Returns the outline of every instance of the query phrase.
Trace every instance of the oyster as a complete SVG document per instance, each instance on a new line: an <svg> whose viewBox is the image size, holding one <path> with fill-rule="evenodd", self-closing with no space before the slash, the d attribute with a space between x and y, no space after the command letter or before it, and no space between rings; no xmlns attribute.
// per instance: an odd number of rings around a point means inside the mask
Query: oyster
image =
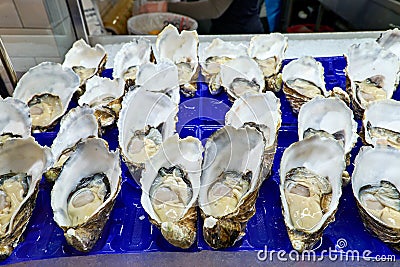
<svg viewBox="0 0 400 267"><path fill-rule="evenodd" d="M93 110L87 106L82 107L77 107L69 111L62 119L60 123L60 129L51 147L51 151L53 156L53 165L45 174L48 181L54 182L57 178L63 166L69 157L75 150L78 143L79 142L90 137L98 137L99 129L97 121Z"/></svg>
<svg viewBox="0 0 400 267"><path fill-rule="evenodd" d="M398 74L400 66L400 61L396 55L383 49L382 47L375 42L369 42L371 43L356 44L351 46L345 56L347 60L347 66L345 70L348 80L347 89L351 98L352 103L355 114L360 119L366 107L369 102L387 99L391 98L398 83Z"/></svg>
<svg viewBox="0 0 400 267"><path fill-rule="evenodd" d="M97 43L93 48L89 45L82 39L74 42L74 43L71 49L65 54L65 58L63 63L63 67L67 67L73 69L73 71L79 75L81 89L88 79L101 72L103 69L107 59L107 55L105 50L103 46Z"/></svg>
<svg viewBox="0 0 400 267"><path fill-rule="evenodd" d="M283 90L292 108L293 112L298 113L302 105L317 96L328 96L328 93L325 87L324 74L324 69L321 63L309 56L306 56L290 62L285 66L283 68L282 72L283 86Z"/></svg>
<svg viewBox="0 0 400 267"><path fill-rule="evenodd" d="M145 161L157 153L162 142L167 138L173 135L175 131L176 118L178 110L178 105L169 97L166 94L148 91L139 87L127 93L123 101L119 119L117 123L119 134L118 138L121 153L125 162L136 181L139 181L142 168Z"/></svg>
<svg viewBox="0 0 400 267"><path fill-rule="evenodd" d="M255 204L258 194L259 188L263 180L262 173L263 158L265 143L261 132L252 127L247 127L236 129L231 126L224 126L212 135L207 141L205 147L204 158L202 167L203 171L201 175L201 186L199 194L199 204L204 221L203 226L203 236L208 245L215 249L233 246L245 233L244 233L247 222L255 213Z"/></svg>
<svg viewBox="0 0 400 267"><path fill-rule="evenodd" d="M365 110L363 120L363 126L364 140L366 143L374 146L379 145L387 145L395 148L400 149L400 102L395 100L389 99L387 100L377 101L369 104Z"/></svg>
<svg viewBox="0 0 400 267"><path fill-rule="evenodd" d="M342 175L345 168L344 151L341 145L336 141L330 138L323 138L317 134L289 146L284 152L281 160L280 173L280 194L284 219L290 240L294 249L301 251L311 249L321 237L325 228L334 220L334 216L338 207L340 197L342 193Z"/></svg>
<svg viewBox="0 0 400 267"><path fill-rule="evenodd" d="M0 143L2 143L6 140L12 138L16 138L20 137L22 138L26 138L31 135L32 120L31 120L28 106L23 102L17 99L11 98L7 98L5 99L0 99Z"/></svg>
<svg viewBox="0 0 400 267"><path fill-rule="evenodd" d="M220 76L221 80L221 84L226 90L231 99L236 99L248 92L253 93L261 93L263 90L265 85L264 78L263 74L257 63L252 59L246 56L233 59L221 65Z"/></svg>
<svg viewBox="0 0 400 267"><path fill-rule="evenodd" d="M120 79L116 79L112 80L107 78L103 78L98 76L95 76L87 80L85 93L79 98L78 103L80 106L87 105L94 109L94 113L101 127L106 127L114 124L118 117L119 112L121 108L121 103L124 92L124 82Z"/></svg>
<svg viewBox="0 0 400 267"><path fill-rule="evenodd" d="M265 145L263 176L265 179L271 170L277 146L278 132L281 125L281 121L280 100L271 92L270 92L256 94L248 93L243 95L243 96L235 101L231 109L226 113L225 120L225 125L231 125L236 128L242 127L246 125L254 126L262 132L264 137L266 146Z"/></svg>
<svg viewBox="0 0 400 267"><path fill-rule="evenodd" d="M181 87L181 92L187 96L193 96L197 90L196 85L197 80L199 63L198 56L198 49L199 39L196 31L189 31L183 30L179 35L178 29L169 23L158 35L155 46L155 55L157 62L158 62L164 59L169 59L177 66L178 70L179 83Z"/></svg>
<svg viewBox="0 0 400 267"><path fill-rule="evenodd" d="M54 220L63 231L67 242L77 250L85 252L90 251L101 235L104 226L108 219L116 198L121 187L121 171L118 151L110 152L107 143L102 139L94 138L90 138L78 144L76 149L65 164L51 191L51 204L54 215Z"/></svg>
<svg viewBox="0 0 400 267"><path fill-rule="evenodd" d="M48 148L41 147L31 136L25 139L19 138L5 141L0 147L0 258L3 259L11 254L11 253L21 240L21 236L25 230L33 210L35 206L37 194L39 190L39 184L43 173L51 162L51 154Z"/></svg>
<svg viewBox="0 0 400 267"><path fill-rule="evenodd" d="M385 31L384 31L376 41L379 45L380 45L385 49L391 52L396 55L400 58L400 48L399 44L400 38L400 30L397 28L389 30Z"/></svg>
<svg viewBox="0 0 400 267"><path fill-rule="evenodd" d="M179 87L178 72L177 66L169 60L165 59L157 63L158 64L149 63L141 65L138 69L136 77L136 84L139 85L148 91L164 93L170 96L177 105L180 101Z"/></svg>
<svg viewBox="0 0 400 267"><path fill-rule="evenodd" d="M247 56L247 47L242 44L237 44L229 42L225 42L219 38L215 38L210 44L203 49L199 49L199 56L201 64L202 69L202 73L205 77L206 81L209 85L209 89L210 93L214 95L219 93L221 90L221 83L219 74L221 65L237 57L242 56Z"/></svg>
<svg viewBox="0 0 400 267"><path fill-rule="evenodd" d="M355 166L352 177L352 187L359 211L364 224L369 231L383 241L393 246L400 251L400 196L399 192L400 186L398 176L400 172L400 151L389 147L363 147L360 151L355 160Z"/></svg>
<svg viewBox="0 0 400 267"><path fill-rule="evenodd" d="M263 72L266 84L265 89L271 91L276 92L280 91L281 87L281 74L279 74L284 56L285 51L288 45L287 37L285 37L280 33L272 33L265 35L259 35L252 37L249 47L248 52L249 56L255 60L259 65Z"/></svg>
<svg viewBox="0 0 400 267"><path fill-rule="evenodd" d="M348 165L350 162L350 153L358 139L357 130L357 125L352 111L343 101L338 98L330 97L332 98L325 98L318 96L303 105L300 110L298 117L298 132L299 140L302 140L312 134L323 131L339 142L343 147L348 159Z"/></svg>
<svg viewBox="0 0 400 267"><path fill-rule="evenodd" d="M123 45L119 51L116 54L114 58L113 73L113 78L116 79L116 78L124 80L128 88L130 86L135 85L136 76L139 66L150 62L151 48L150 42L144 38L140 38L132 41Z"/></svg>
<svg viewBox="0 0 400 267"><path fill-rule="evenodd" d="M27 104L30 110L30 114L32 119L32 126L33 130L37 130L44 131L50 129L56 122L66 111L70 101L74 93L77 89L79 85L79 77L70 69L62 67L59 63L44 62L32 68L22 76L17 85L13 94L14 98L21 100Z"/></svg>
<svg viewBox="0 0 400 267"><path fill-rule="evenodd" d="M164 141L157 153L145 163L145 169L141 180L142 190L141 202L143 207L148 214L151 222L161 229L162 234L166 240L175 246L183 248L188 248L196 241L197 216L196 203L200 188L200 179L203 147L198 139L191 137L180 139L176 133Z"/></svg>

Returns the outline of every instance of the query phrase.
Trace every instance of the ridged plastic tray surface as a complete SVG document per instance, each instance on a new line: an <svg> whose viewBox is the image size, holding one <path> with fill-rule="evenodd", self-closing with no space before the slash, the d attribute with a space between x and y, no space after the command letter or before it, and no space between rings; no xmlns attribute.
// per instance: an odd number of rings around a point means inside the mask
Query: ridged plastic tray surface
<svg viewBox="0 0 400 267"><path fill-rule="evenodd" d="M197 241L191 248L184 250L176 248L168 243L162 236L159 230L149 222L148 217L140 203L141 189L132 178L125 164L122 161L122 188L109 219L99 240L91 252L87 253L78 252L67 244L62 231L53 220L53 215L50 203L50 196L52 185L43 179L41 183L36 205L29 223L23 237L23 241L16 247L11 256L0 264L8 264L23 261L60 257L114 253L139 253L155 251L189 251L212 250L205 242L202 236L202 219L199 220ZM245 236L232 247L225 251L250 251L263 250L267 245L268 251L284 250L289 253L292 249L283 219L279 193L279 167L282 154L286 147L298 140L297 133L297 116L293 114L289 105L283 93L279 91L278 96L281 102L282 118L282 125L278 137L278 146L271 175L262 185L256 205L256 213L248 222ZM356 250L361 253L366 250L372 251L370 256L381 255L394 255L399 258L400 254L370 234L363 225L357 209L350 185L344 188L336 216L336 220L327 227L319 246L315 251L319 255L322 251L331 249ZM202 140L203 144L212 133L224 125L224 118L231 105L225 92L215 96L209 94L207 84L199 82L197 94L192 98L181 97L181 103L179 107L177 130L181 137L194 136ZM323 65L325 69L325 79L328 91L336 86L345 88L345 78L344 69L347 63L343 57L331 57L327 58L317 58ZM102 138L107 140L112 151L117 148L118 130L114 128L106 131ZM34 134L37 141L42 145L51 145L57 131L57 126L55 132ZM361 143L360 138L352 153L351 162L360 149ZM102 76L111 76L110 70L106 70ZM393 98L400 99L399 90ZM352 173L352 163L347 170Z"/></svg>

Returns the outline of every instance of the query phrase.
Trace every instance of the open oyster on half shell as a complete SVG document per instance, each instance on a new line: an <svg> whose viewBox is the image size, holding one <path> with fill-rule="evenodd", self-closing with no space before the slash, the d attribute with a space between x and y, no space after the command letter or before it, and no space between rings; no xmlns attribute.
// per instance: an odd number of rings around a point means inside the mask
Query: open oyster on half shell
<svg viewBox="0 0 400 267"><path fill-rule="evenodd" d="M51 163L51 154L48 148L41 147L32 137L12 139L5 141L0 147L0 259L3 259L10 255L14 249L22 239L22 235L25 230L31 216L36 203L36 198L39 191L39 184L43 173Z"/></svg>
<svg viewBox="0 0 400 267"><path fill-rule="evenodd" d="M79 86L79 78L71 69L64 67L57 63L48 62L44 62L32 68L22 76L17 85L13 94L13 97L22 101L28 105L32 122L32 130L46 131L53 127L59 118L64 115L72 98L73 95Z"/></svg>
<svg viewBox="0 0 400 267"><path fill-rule="evenodd" d="M102 139L96 138L90 138L78 144L76 149L66 162L58 178L55 183L51 192L51 204L54 215L54 220L63 231L67 242L77 250L85 252L91 250L99 238L108 219L116 198L121 187L121 172L119 155L118 151L112 152L109 151L107 142Z"/></svg>
<svg viewBox="0 0 400 267"><path fill-rule="evenodd" d="M276 92L280 91L282 79L280 74L279 74L284 56L285 51L288 45L288 39L280 33L272 33L264 35L259 35L252 37L248 50L248 55L252 58L258 63L260 67L263 72L265 81L265 89L271 91Z"/></svg>
<svg viewBox="0 0 400 267"><path fill-rule="evenodd" d="M179 83L181 88L181 92L187 96L194 96L197 89L197 78L199 70L198 48L199 42L197 31L189 31L183 30L180 34L176 27L170 24L169 24L159 33L156 42L154 51L156 60L158 62L164 59L169 59L177 66L178 70Z"/></svg>
<svg viewBox="0 0 400 267"><path fill-rule="evenodd" d="M327 97L328 93L325 86L324 75L324 69L321 63L317 61L312 57L308 56L305 56L292 61L283 67L282 74L283 84L283 90L292 108L293 112L298 113L302 105L317 96L322 96Z"/></svg>
<svg viewBox="0 0 400 267"><path fill-rule="evenodd" d="M49 170L45 174L46 179L51 182L54 182L58 177L65 163L77 147L77 143L90 137L98 137L99 129L97 121L93 110L87 106L82 107L77 107L70 110L62 119L60 123L60 129L52 144L51 149L53 160L53 164Z"/></svg>
<svg viewBox="0 0 400 267"><path fill-rule="evenodd" d="M134 179L138 182L141 176L141 172L144 166L145 161L155 155L164 141L175 133L176 122L177 118L178 106L169 96L163 93L148 91L141 87L138 87L128 92L125 96L123 101L119 119L117 123L119 134L118 138L120 150L123 158L129 169Z"/></svg>
<svg viewBox="0 0 400 267"><path fill-rule="evenodd" d="M164 141L157 153L145 163L145 168L141 180L142 189L141 202L143 207L149 216L151 222L161 229L161 233L168 242L175 246L182 248L188 248L196 241L197 221L197 216L196 203L200 188L200 179L203 147L197 138L189 137L181 139L175 134Z"/></svg>
<svg viewBox="0 0 400 267"><path fill-rule="evenodd" d="M345 168L344 149L338 142L330 138L325 138L318 135L314 135L289 146L284 152L281 160L280 171L280 193L284 220L292 246L295 250L300 251L311 249L321 237L325 228L333 221L339 202L342 192L342 175Z"/></svg>
<svg viewBox="0 0 400 267"><path fill-rule="evenodd" d="M363 128L364 140L367 144L375 146L380 145L385 145L396 148L396 149L400 149L400 102L392 99L386 99L388 100L377 101L369 104L365 110L363 118Z"/></svg>
<svg viewBox="0 0 400 267"><path fill-rule="evenodd" d="M394 54L384 49L375 42L368 42L370 43L355 44L350 47L347 54L345 54L347 61L347 66L345 70L347 77L347 90L350 96L355 114L358 118L362 118L363 113L368 104L372 102L391 98L395 90L398 83L398 75L400 67L400 62L398 57Z"/></svg>
<svg viewBox="0 0 400 267"><path fill-rule="evenodd" d="M29 108L25 103L20 100L8 97L10 98L0 99L0 144L9 139L14 138L26 138L31 135L32 121L30 117Z"/></svg>
<svg viewBox="0 0 400 267"><path fill-rule="evenodd" d="M63 67L67 67L72 69L76 73L77 73L80 79L80 86L83 91L78 93L82 94L85 90L84 86L87 80L95 75L100 73L103 69L107 59L107 54L103 46L97 43L94 48L86 43L82 38L74 43L65 55L64 63L62 63Z"/></svg>
<svg viewBox="0 0 400 267"><path fill-rule="evenodd" d="M352 187L354 196L362 219L364 224L369 231L384 242L392 245L395 249L400 250L400 184L399 176L400 170L400 150L395 149L388 147L362 147L355 160L355 166L352 177Z"/></svg>
<svg viewBox="0 0 400 267"><path fill-rule="evenodd" d="M276 150L278 137L278 132L281 125L281 120L280 100L271 92L270 92L256 94L248 93L243 95L242 97L236 100L230 110L226 113L225 120L225 125L231 125L236 128L239 128L248 125L255 127L261 131L265 140L264 165L263 172L264 170L263 178L267 177L271 170Z"/></svg>
<svg viewBox="0 0 400 267"><path fill-rule="evenodd" d="M78 103L80 106L87 105L94 109L94 113L101 127L107 127L113 125L117 121L121 105L122 98L124 94L124 81L121 79L116 79L112 80L108 78L98 77L100 76L95 76L87 80L85 93L79 98Z"/></svg>
<svg viewBox="0 0 400 267"><path fill-rule="evenodd" d="M201 188L199 194L199 204L203 221L203 236L208 245L215 249L224 248L232 246L243 236L248 221L255 213L255 203L258 196L259 188L263 180L262 173L265 142L262 133L255 128L247 126L243 128L236 129L232 126L225 126L213 134L206 142L201 177Z"/></svg>

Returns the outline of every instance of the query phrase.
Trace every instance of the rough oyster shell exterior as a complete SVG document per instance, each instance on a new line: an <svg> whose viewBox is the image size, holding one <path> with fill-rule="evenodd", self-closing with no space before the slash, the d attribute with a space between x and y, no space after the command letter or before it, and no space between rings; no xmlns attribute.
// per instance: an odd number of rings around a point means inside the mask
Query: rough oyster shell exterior
<svg viewBox="0 0 400 267"><path fill-rule="evenodd" d="M10 135L12 137L19 137L26 138L31 135L32 121L30 117L29 109L27 105L23 102L17 99L11 98L4 99L0 99L0 110L2 111L0 114L0 142L2 142L2 136Z"/></svg>

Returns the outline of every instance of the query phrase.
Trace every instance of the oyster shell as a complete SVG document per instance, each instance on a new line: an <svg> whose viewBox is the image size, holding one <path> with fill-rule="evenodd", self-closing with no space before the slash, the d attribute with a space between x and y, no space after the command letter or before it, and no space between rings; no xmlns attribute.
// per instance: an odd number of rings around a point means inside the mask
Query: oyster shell
<svg viewBox="0 0 400 267"><path fill-rule="evenodd" d="M79 98L78 103L80 106L87 105L94 109L94 113L101 127L107 127L113 125L118 118L118 115L121 108L121 104L122 98L124 94L124 82L120 79L116 79L112 80L108 78L104 78L97 76L95 76L87 80L85 93Z"/></svg>
<svg viewBox="0 0 400 267"><path fill-rule="evenodd" d="M51 192L51 204L54 215L54 220L63 231L67 242L77 250L85 252L91 250L97 241L101 234L104 226L108 219L116 198L121 187L121 171L118 151L110 152L107 143L102 139L94 138L90 138L78 144L75 151L64 165L59 177L56 181Z"/></svg>
<svg viewBox="0 0 400 267"><path fill-rule="evenodd" d="M344 151L342 146L336 141L330 138L323 138L317 134L289 146L284 152L281 160L280 173L280 192L283 216L290 240L294 249L301 251L311 249L321 237L325 228L333 221L339 202L340 197L342 193L342 175L345 168Z"/></svg>
<svg viewBox="0 0 400 267"><path fill-rule="evenodd" d="M288 45L288 39L280 33L272 33L265 35L259 35L252 37L249 47L248 52L249 56L255 60L259 65L263 73L266 84L265 89L271 91L276 92L280 91L281 87L281 75L279 74L284 56L285 51Z"/></svg>
<svg viewBox="0 0 400 267"><path fill-rule="evenodd" d="M144 38L140 38L132 41L123 45L119 51L116 54L114 58L113 73L114 79L118 78L124 80L127 86L131 86L135 84L136 77L139 66L150 62L151 48L150 42Z"/></svg>
<svg viewBox="0 0 400 267"><path fill-rule="evenodd" d="M252 93L261 93L263 90L265 85L264 78L263 74L257 63L252 59L246 56L233 59L221 65L220 76L221 80L221 84L226 90L231 100L237 99L244 94L249 92Z"/></svg>
<svg viewBox="0 0 400 267"><path fill-rule="evenodd" d="M179 87L178 70L175 64L169 60L165 59L157 63L158 64L149 63L141 65L138 69L136 77L136 84L139 85L148 91L164 93L170 96L177 105L180 101Z"/></svg>
<svg viewBox="0 0 400 267"><path fill-rule="evenodd" d="M141 181L142 187L141 203L143 207L148 214L151 222L161 229L162 234L166 240L175 246L183 248L188 248L196 241L197 219L196 203L200 188L200 179L203 147L197 138L189 137L181 139L175 134L164 141L156 154L146 162Z"/></svg>
<svg viewBox="0 0 400 267"><path fill-rule="evenodd" d="M170 24L169 23L158 35L155 46L155 55L157 62L158 62L164 59L169 59L177 66L178 70L179 83L181 87L181 92L187 96L193 96L197 90L196 85L197 80L199 63L198 54L198 49L199 39L196 31L189 31L183 30L180 34L176 27Z"/></svg>
<svg viewBox="0 0 400 267"><path fill-rule="evenodd" d="M278 132L281 125L281 121L280 100L271 92L255 94L249 93L243 95L242 97L236 100L230 110L226 113L225 120L225 125L231 125L236 128L239 128L248 125L254 126L262 132L265 140L264 165L263 171L264 171L263 177L266 178L271 170L277 146Z"/></svg>
<svg viewBox="0 0 400 267"><path fill-rule="evenodd" d="M137 182L139 181L144 162L156 154L162 142L175 133L176 118L178 110L178 105L169 97L164 93L151 92L139 87L127 93L123 101L119 119L117 123L119 134L118 138L121 154L131 173Z"/></svg>
<svg viewBox="0 0 400 267"><path fill-rule="evenodd" d="M63 166L70 156L75 150L78 143L90 137L98 137L99 129L97 121L93 110L87 106L82 107L77 107L70 110L62 119L60 123L60 129L51 147L51 151L53 156L53 165L45 174L48 181L54 182L59 175Z"/></svg>
<svg viewBox="0 0 400 267"><path fill-rule="evenodd" d="M369 102L387 99L391 98L398 83L398 74L400 66L400 62L397 56L390 52L385 50L375 42L371 42L369 43L365 43L352 45L345 56L348 64L345 70L348 80L347 89L351 98L352 103L355 114L360 119L366 107Z"/></svg>
<svg viewBox="0 0 400 267"><path fill-rule="evenodd" d="M255 204L258 194L259 188L263 180L262 173L263 158L265 143L261 132L252 127L247 127L236 129L231 126L225 126L213 134L207 141L205 147L204 158L202 167L203 171L201 175L201 186L199 196L199 204L204 221L203 226L203 236L208 245L215 249L233 246L244 234L247 221L255 214Z"/></svg>
<svg viewBox="0 0 400 267"><path fill-rule="evenodd" d="M31 135L32 120L31 120L28 106L23 102L17 99L11 98L7 98L5 99L0 99L0 143L2 143L6 140L12 138L16 138L20 137L22 138L26 138Z"/></svg>
<svg viewBox="0 0 400 267"><path fill-rule="evenodd" d="M283 67L282 74L283 86L283 90L292 108L293 112L298 113L302 105L317 96L323 96L327 97L328 93L325 87L324 74L324 69L321 63L308 55L292 61Z"/></svg>
<svg viewBox="0 0 400 267"><path fill-rule="evenodd" d="M26 103L29 107L32 120L32 129L43 131L50 129L56 122L66 111L70 101L74 93L77 89L79 85L79 78L71 69L63 67L59 63L44 62L32 68L22 76L17 85L13 94L13 97Z"/></svg>
<svg viewBox="0 0 400 267"><path fill-rule="evenodd" d="M81 88L85 84L87 80L102 71L107 59L107 55L105 50L103 46L97 43L94 48L86 43L82 38L74 43L65 55L65 58L62 66L70 68L79 75Z"/></svg>
<svg viewBox="0 0 400 267"><path fill-rule="evenodd" d="M387 145L395 148L400 149L400 102L392 99L377 101L369 104L365 110L363 120L363 125L364 141L368 144L375 146L380 145Z"/></svg>
<svg viewBox="0 0 400 267"><path fill-rule="evenodd" d="M359 211L364 224L369 231L384 242L389 244L400 251L400 196L399 192L400 186L398 176L400 169L400 151L389 147L363 147L360 151L355 160L355 166L352 177L352 187Z"/></svg>
<svg viewBox="0 0 400 267"><path fill-rule="evenodd" d="M324 98L318 96L303 105L300 110L298 116L298 132L299 140L302 140L311 134L322 131L330 135L336 140L340 142L349 160L350 153L358 139L357 130L357 125L352 111L342 100L333 97L329 98Z"/></svg>
<svg viewBox="0 0 400 267"><path fill-rule="evenodd" d="M39 190L39 184L43 173L51 162L51 154L48 148L41 147L31 136L25 139L19 138L5 141L0 147L0 206L1 210L0 215L0 258L3 259L11 254L11 253L21 240L21 236L25 230L33 210L35 206L37 194Z"/></svg>
<svg viewBox="0 0 400 267"><path fill-rule="evenodd" d="M400 48L399 44L400 38L400 30L397 28L389 30L385 31L384 31L376 41L379 45L380 45L385 49L391 52L396 55L400 58Z"/></svg>

